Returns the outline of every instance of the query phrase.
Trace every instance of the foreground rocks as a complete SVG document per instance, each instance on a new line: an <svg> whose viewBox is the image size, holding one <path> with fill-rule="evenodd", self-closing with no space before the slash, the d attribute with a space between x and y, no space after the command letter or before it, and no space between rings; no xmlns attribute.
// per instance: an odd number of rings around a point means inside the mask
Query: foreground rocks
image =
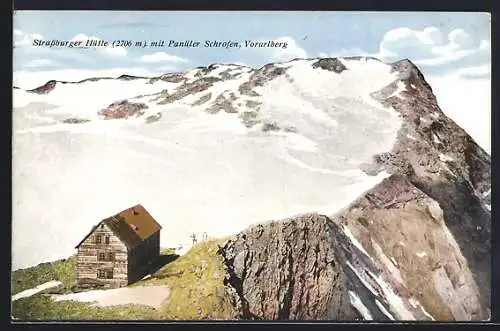
<svg viewBox="0 0 500 331"><path fill-rule="evenodd" d="M327 319L352 320L358 316L350 304L347 289L347 279L340 262L335 255L337 247L333 237L328 235L328 221L326 217L315 214L308 214L292 219L255 227L238 235L234 240L227 243L222 249L231 276L229 282L239 295L242 318L269 319Z"/></svg>
<svg viewBox="0 0 500 331"><path fill-rule="evenodd" d="M483 304L480 291L456 240L446 226L444 213L439 204L412 184L407 178L393 174L343 211L332 217L316 214L306 214L281 221L258 225L239 234L222 247L221 252L230 274L227 284L235 290L242 319L288 320L346 320L363 319L386 320L483 320L489 317L489 307Z"/></svg>

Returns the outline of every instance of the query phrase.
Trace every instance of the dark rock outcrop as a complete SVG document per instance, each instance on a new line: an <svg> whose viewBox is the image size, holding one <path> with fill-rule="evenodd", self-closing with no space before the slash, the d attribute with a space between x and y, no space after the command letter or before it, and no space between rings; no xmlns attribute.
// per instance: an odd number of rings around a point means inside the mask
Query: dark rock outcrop
<svg viewBox="0 0 500 331"><path fill-rule="evenodd" d="M248 128L250 128L262 121L259 119L260 115L258 111L257 110L253 110L251 111L245 111L240 113L239 115L241 119L243 124Z"/></svg>
<svg viewBox="0 0 500 331"><path fill-rule="evenodd" d="M267 64L261 68L252 72L250 76L248 81L240 85L239 92L244 95L251 96L259 96L259 94L252 89L255 87L260 86L264 86L265 83L270 81L277 77L286 74L286 68L278 67L271 63L272 64Z"/></svg>
<svg viewBox="0 0 500 331"><path fill-rule="evenodd" d="M140 76L136 76L124 74L122 75L121 75L116 79L120 80L124 80L127 81L141 79L148 79L148 77Z"/></svg>
<svg viewBox="0 0 500 331"><path fill-rule="evenodd" d="M281 128L276 124L278 123L272 122L264 122L262 126L262 131L265 132L269 132L269 131L273 132L280 131Z"/></svg>
<svg viewBox="0 0 500 331"><path fill-rule="evenodd" d="M222 110L228 113L237 113L237 111L233 105L232 102L233 102L237 99L233 92L229 92L231 93L225 93L218 95L212 104L206 110L208 113L215 114ZM227 94L229 95L224 95Z"/></svg>
<svg viewBox="0 0 500 331"><path fill-rule="evenodd" d="M211 64L205 67L198 67L199 71L194 76L199 78L203 76L208 74L217 68L217 65L215 64Z"/></svg>
<svg viewBox="0 0 500 331"><path fill-rule="evenodd" d="M241 304L242 319L251 319L282 320L293 319L354 320L358 315L350 304L346 287L347 281L340 263L335 256L336 244L333 238L328 235L328 221L326 217L315 214L309 214L281 222L276 222L257 226L239 234L234 240L230 241L221 249L221 253L227 263L230 275L229 283L237 291Z"/></svg>
<svg viewBox="0 0 500 331"><path fill-rule="evenodd" d="M153 115L149 115L151 116L146 117L145 121L148 125L149 124L156 122L161 119L162 115L161 112L159 112Z"/></svg>
<svg viewBox="0 0 500 331"><path fill-rule="evenodd" d="M47 94L53 90L54 90L57 84L57 81L53 80L51 80L49 81L43 85L37 88L29 90L27 91L29 92L37 94Z"/></svg>
<svg viewBox="0 0 500 331"><path fill-rule="evenodd" d="M156 82L156 81L160 80L172 83L180 83L186 81L186 79L182 73L173 73L169 74L166 74L159 77L152 78L150 81L152 83Z"/></svg>
<svg viewBox="0 0 500 331"><path fill-rule="evenodd" d="M142 103L134 103L127 100L124 100L113 103L106 108L97 113L105 118L103 119L121 119L128 118L132 116L140 116L144 114L143 110L148 108L146 104Z"/></svg>
<svg viewBox="0 0 500 331"><path fill-rule="evenodd" d="M313 68L320 68L326 70L332 71L336 73L340 73L345 70L348 70L345 66L339 59L335 58L324 58L319 60L312 65Z"/></svg>
<svg viewBox="0 0 500 331"><path fill-rule="evenodd" d="M191 105L195 106L199 106L207 102L211 99L212 95L211 93L208 93L202 96Z"/></svg>
<svg viewBox="0 0 500 331"><path fill-rule="evenodd" d="M221 79L216 77L204 77L196 80L192 82L187 83L185 82L172 93L158 104L164 104L173 102L181 99L189 95L201 92L211 87L216 82L221 81Z"/></svg>
<svg viewBox="0 0 500 331"><path fill-rule="evenodd" d="M88 122L91 121L87 119L75 118L68 118L66 119L65 119L61 122L68 124L79 124Z"/></svg>

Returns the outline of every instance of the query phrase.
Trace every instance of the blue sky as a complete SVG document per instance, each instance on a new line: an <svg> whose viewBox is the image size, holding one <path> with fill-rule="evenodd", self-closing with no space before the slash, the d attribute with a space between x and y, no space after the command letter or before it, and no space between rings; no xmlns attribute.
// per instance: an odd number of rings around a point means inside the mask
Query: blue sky
<svg viewBox="0 0 500 331"><path fill-rule="evenodd" d="M269 62L288 60L297 57L309 57L347 55L372 55L388 61L404 58L410 58L429 74L445 74L451 71L462 70L464 74L484 76L490 61L490 16L484 13L475 13L349 12L158 12L18 11L14 19L14 42L16 46L14 57L14 70L30 72L44 70L132 68L155 72L185 69L217 62L232 63L243 63L250 66L260 66ZM210 48L132 48L108 50L84 49L61 49L35 48L30 44L34 38L49 40L70 40L76 38L94 37L105 40L211 40L284 40L288 42L287 50L242 48L238 49Z"/></svg>

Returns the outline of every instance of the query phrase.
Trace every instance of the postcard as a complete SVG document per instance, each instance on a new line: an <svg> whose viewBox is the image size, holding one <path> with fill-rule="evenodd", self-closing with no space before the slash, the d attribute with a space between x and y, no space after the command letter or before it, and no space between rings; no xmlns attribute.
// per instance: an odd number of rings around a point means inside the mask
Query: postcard
<svg viewBox="0 0 500 331"><path fill-rule="evenodd" d="M429 12L248 12L16 11L13 20L13 194L11 295L13 320L162 320L485 321L491 318L491 77L490 17L489 13Z"/></svg>

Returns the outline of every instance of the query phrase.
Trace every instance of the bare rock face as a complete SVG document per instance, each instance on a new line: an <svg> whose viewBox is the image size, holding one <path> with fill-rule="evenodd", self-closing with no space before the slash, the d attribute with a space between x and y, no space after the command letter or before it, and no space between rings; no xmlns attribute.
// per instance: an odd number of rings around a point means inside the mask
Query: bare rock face
<svg viewBox="0 0 500 331"><path fill-rule="evenodd" d="M172 83L180 83L185 81L186 79L183 74L179 73L173 73L169 74L166 74L161 76L156 79L159 80L160 80ZM151 82L157 81L155 80L151 80Z"/></svg>
<svg viewBox="0 0 500 331"><path fill-rule="evenodd" d="M345 66L339 59L335 58L324 58L319 60L313 64L313 68L320 68L326 70L332 71L336 73L340 73L345 70L348 70Z"/></svg>
<svg viewBox="0 0 500 331"><path fill-rule="evenodd" d="M222 110L228 113L237 113L237 111L234 107L232 103L233 102L237 99L233 92L229 93L225 92L225 93L218 95L212 104L206 110L208 113L215 114Z"/></svg>
<svg viewBox="0 0 500 331"><path fill-rule="evenodd" d="M208 74L217 68L217 65L215 64L211 64L205 67L198 67L199 71L194 76L199 78L203 76Z"/></svg>
<svg viewBox="0 0 500 331"><path fill-rule="evenodd" d="M248 81L240 85L239 92L244 95L251 96L259 96L259 94L252 89L257 86L261 86L277 77L286 73L286 68L278 67L271 63L272 64L267 64L260 69L253 71L250 76Z"/></svg>
<svg viewBox="0 0 500 331"><path fill-rule="evenodd" d="M445 223L457 241L469 265L482 294L481 299L486 306L490 304L490 296L491 246L490 242L491 230L491 216L487 206L489 202L488 197L491 190L491 169L490 156L475 143L466 132L444 114L440 109L430 87L417 67L408 60L404 60L392 64L393 70L398 73L400 80L373 95L374 98L398 111L404 122L396 143L390 153L374 156L375 172L385 170L392 174L400 174L407 177L413 184L438 203L443 210ZM392 94L399 84L404 84L404 91L398 96Z"/></svg>
<svg viewBox="0 0 500 331"><path fill-rule="evenodd" d="M126 100L113 103L106 108L97 113L105 118L103 119L119 119L128 118L132 116L140 116L144 114L143 110L148 108L146 104L140 103L133 103Z"/></svg>
<svg viewBox="0 0 500 331"><path fill-rule="evenodd" d="M352 320L356 319L379 320L483 320L489 317L489 309L481 300L481 294L467 261L455 239L446 226L444 213L439 204L401 175L392 175L338 214L331 217L315 214L307 214L288 219L255 226L239 234L220 249L230 275L227 283L236 293L241 319L292 320Z"/></svg>
<svg viewBox="0 0 500 331"><path fill-rule="evenodd" d="M308 214L293 219L257 226L240 234L221 249L221 253L227 264L231 277L228 282L237 291L241 305L241 318L246 319L284 320L291 319L321 319L354 320L358 315L350 304L346 286L347 280L340 263L335 256L335 244L328 235L327 218L316 214Z"/></svg>
<svg viewBox="0 0 500 331"><path fill-rule="evenodd" d="M119 80L123 80L128 81L140 79L147 79L147 77L137 76L135 76L124 74L116 78Z"/></svg>
<svg viewBox="0 0 500 331"><path fill-rule="evenodd" d="M29 92L37 94L47 94L52 91L56 87L57 81L53 80L50 80L45 84L39 87L28 91Z"/></svg>
<svg viewBox="0 0 500 331"><path fill-rule="evenodd" d="M457 241L448 228L445 213L439 203L413 185L409 179L399 175L393 175L375 187L362 197L349 206L347 210L333 217L349 230L380 270L378 276L402 299L400 308L388 306L387 309L395 319L414 319L457 320L485 320L489 313L488 306L484 303L473 273ZM359 269L360 276L366 267ZM351 260L346 256L345 261Z"/></svg>
<svg viewBox="0 0 500 331"><path fill-rule="evenodd" d="M191 105L195 106L199 106L207 102L211 99L212 95L211 93L208 93L202 96Z"/></svg>
<svg viewBox="0 0 500 331"><path fill-rule="evenodd" d="M184 82L181 86L176 89L175 92L168 96L162 101L158 104L164 104L173 102L181 99L189 95L193 94L198 93L212 87L215 82L221 81L221 79L216 77L212 77L203 77L196 80L188 83Z"/></svg>

